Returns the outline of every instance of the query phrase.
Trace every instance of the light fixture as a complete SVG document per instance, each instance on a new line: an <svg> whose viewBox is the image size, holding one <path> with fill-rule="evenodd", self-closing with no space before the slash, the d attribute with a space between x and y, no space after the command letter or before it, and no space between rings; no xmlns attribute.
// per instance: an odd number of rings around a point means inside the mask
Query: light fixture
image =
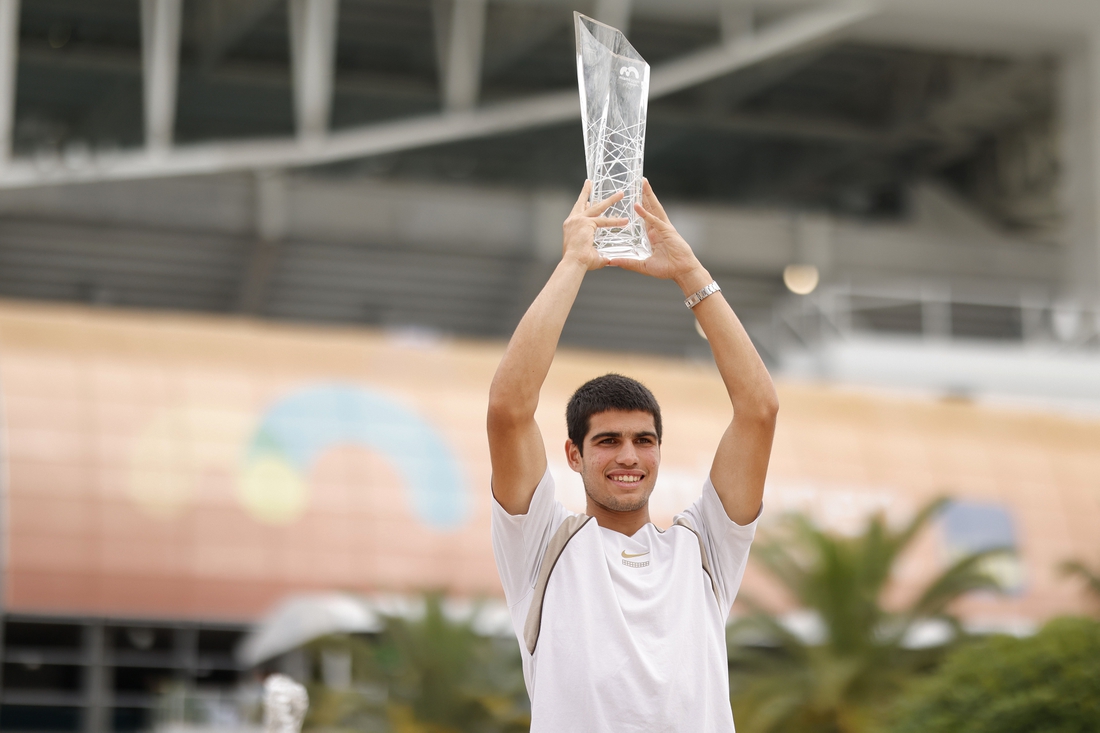
<svg viewBox="0 0 1100 733"><path fill-rule="evenodd" d="M792 264L785 268L783 274L783 280L787 288L795 294L806 295L814 291L818 284L820 276L817 267L813 265Z"/></svg>

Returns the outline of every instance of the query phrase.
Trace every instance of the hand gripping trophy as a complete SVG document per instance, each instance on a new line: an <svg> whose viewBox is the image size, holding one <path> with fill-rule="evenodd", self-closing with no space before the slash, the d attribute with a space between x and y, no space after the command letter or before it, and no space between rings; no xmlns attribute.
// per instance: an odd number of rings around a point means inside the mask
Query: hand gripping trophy
<svg viewBox="0 0 1100 733"><path fill-rule="evenodd" d="M595 238L596 248L607 258L646 259L652 254L644 223L634 210L634 202L641 201L643 158L650 74L650 67L619 30L574 12L577 54L577 67L588 179L592 180L591 203L602 201L618 191L624 191L624 198L608 209L604 216L630 219L626 227L598 229Z"/></svg>

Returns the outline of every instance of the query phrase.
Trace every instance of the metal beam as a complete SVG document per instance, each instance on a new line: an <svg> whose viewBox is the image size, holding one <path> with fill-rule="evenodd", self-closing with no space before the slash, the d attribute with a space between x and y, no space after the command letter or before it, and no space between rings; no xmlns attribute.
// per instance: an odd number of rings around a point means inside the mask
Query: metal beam
<svg viewBox="0 0 1100 733"><path fill-rule="evenodd" d="M217 173L231 171L315 165L528 129L569 121L580 117L576 92L570 89L462 112L406 118L333 133L307 147L288 139L196 144L173 150L171 154L157 158L138 153L93 157L85 167L76 168L40 161L15 161L0 177L0 188L24 187L68 182L132 179ZM658 66L651 74L650 98L657 98L771 58L818 43L869 17L874 11L863 5L809 11L776 23L740 41Z"/></svg>
<svg viewBox="0 0 1100 733"><path fill-rule="evenodd" d="M182 0L141 0L141 19L144 95L145 142L149 152L164 153L172 146L177 97L178 63L181 22Z"/></svg>
<svg viewBox="0 0 1100 733"><path fill-rule="evenodd" d="M632 0L596 0L594 11L594 18L627 34L632 11Z"/></svg>
<svg viewBox="0 0 1100 733"><path fill-rule="evenodd" d="M656 106L649 109L648 121L698 131L710 131L762 137L857 145L863 150L876 149L893 149L903 145L941 143L943 138L928 130L917 128L893 129L813 116L766 113L709 114L695 109L672 109Z"/></svg>
<svg viewBox="0 0 1100 733"><path fill-rule="evenodd" d="M140 58L129 51L115 49L76 47L62 54L42 44L22 41L19 50L20 68L34 66L49 72L56 70L96 71L126 77L136 77L141 75ZM352 95L375 95L429 102L439 97L436 84L419 76L396 73L364 71L342 72L334 81L334 92ZM237 58L223 60L211 73L213 79L220 83L240 84L290 91L292 81L285 72L270 64Z"/></svg>
<svg viewBox="0 0 1100 733"><path fill-rule="evenodd" d="M0 0L0 169L6 166L11 158L15 105L17 55L19 39L19 14L20 0Z"/></svg>
<svg viewBox="0 0 1100 733"><path fill-rule="evenodd" d="M666 95L698 84L708 80L792 51L825 42L847 28L872 16L877 12L871 5L853 4L800 13L763 29L751 36L665 63L651 73L650 98Z"/></svg>
<svg viewBox="0 0 1100 733"><path fill-rule="evenodd" d="M304 142L316 143L327 135L331 110L335 57L338 10L338 0L289 0L289 16L293 87L298 138Z"/></svg>
<svg viewBox="0 0 1100 733"><path fill-rule="evenodd" d="M480 91L487 0L453 0L452 14L447 29L443 70L443 109L448 112L459 112L471 110L476 106Z"/></svg>

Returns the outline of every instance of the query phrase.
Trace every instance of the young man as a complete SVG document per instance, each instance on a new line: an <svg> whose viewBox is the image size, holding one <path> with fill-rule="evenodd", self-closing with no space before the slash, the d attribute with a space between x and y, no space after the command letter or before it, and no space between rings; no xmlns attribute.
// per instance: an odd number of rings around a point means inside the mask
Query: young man
<svg viewBox="0 0 1100 733"><path fill-rule="evenodd" d="M644 219L654 254L647 260L605 260L593 246L596 228L625 225L626 220L601 216L622 194L589 206L590 182L586 184L564 226L563 258L515 331L491 385L487 423L492 466L494 553L522 651L524 674L532 705L532 733L645 732L733 733L724 626L742 577L760 506L779 403L771 379L739 320L669 219L646 181L638 212ZM722 437L700 499L663 532L650 523L648 501L658 474L662 428L659 408L650 391L630 378L607 374L578 389L567 407L568 439L564 447L570 467L581 474L587 496L586 515L573 515L556 502L542 437L533 416L565 322L586 272L609 265L677 282L707 337L732 405L732 421Z"/></svg>

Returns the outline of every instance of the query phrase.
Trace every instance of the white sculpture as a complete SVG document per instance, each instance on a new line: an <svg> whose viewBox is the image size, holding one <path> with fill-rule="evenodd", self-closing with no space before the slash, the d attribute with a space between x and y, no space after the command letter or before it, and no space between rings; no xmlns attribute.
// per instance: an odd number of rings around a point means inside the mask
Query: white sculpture
<svg viewBox="0 0 1100 733"><path fill-rule="evenodd" d="M264 733L299 733L309 704L307 691L304 686L283 674L272 674L265 679L263 687L263 725Z"/></svg>

